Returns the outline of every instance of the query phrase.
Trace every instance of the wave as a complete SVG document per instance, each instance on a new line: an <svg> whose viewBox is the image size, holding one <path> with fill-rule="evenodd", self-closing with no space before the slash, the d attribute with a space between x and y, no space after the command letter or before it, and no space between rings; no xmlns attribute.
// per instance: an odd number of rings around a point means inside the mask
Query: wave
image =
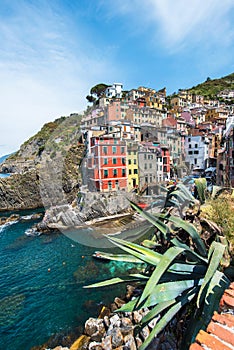
<svg viewBox="0 0 234 350"><path fill-rule="evenodd" d="M37 228L30 228L25 231L25 235L30 236L40 236L41 234L41 232L39 232L35 229Z"/></svg>
<svg viewBox="0 0 234 350"><path fill-rule="evenodd" d="M4 231L7 227L17 223L20 221L18 220L14 220L16 221L10 221L0 226L0 233Z"/></svg>

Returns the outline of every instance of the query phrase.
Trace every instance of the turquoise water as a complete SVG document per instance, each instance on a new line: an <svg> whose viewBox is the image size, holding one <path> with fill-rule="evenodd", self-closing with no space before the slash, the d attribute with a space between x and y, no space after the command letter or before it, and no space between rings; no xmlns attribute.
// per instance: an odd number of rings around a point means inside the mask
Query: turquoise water
<svg viewBox="0 0 234 350"><path fill-rule="evenodd" d="M0 173L0 178L5 178L10 176L11 174L6 173L8 174Z"/></svg>
<svg viewBox="0 0 234 350"><path fill-rule="evenodd" d="M61 234L43 235L35 237L26 236L24 232L36 222L29 222L18 222L0 228L0 350L28 350L32 347L44 343L53 335L59 333L68 333L77 327L83 324L88 317L97 315L97 310L101 303L108 303L112 301L115 295L119 295L125 291L125 287L106 289L82 289L83 285L115 276L123 266L114 262L104 263L94 260L91 256L95 249L80 245Z"/></svg>

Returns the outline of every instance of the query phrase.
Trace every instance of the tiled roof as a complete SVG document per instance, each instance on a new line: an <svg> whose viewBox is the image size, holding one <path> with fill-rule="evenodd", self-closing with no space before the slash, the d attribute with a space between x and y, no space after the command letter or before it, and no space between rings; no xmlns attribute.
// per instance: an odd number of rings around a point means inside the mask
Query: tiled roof
<svg viewBox="0 0 234 350"><path fill-rule="evenodd" d="M195 342L190 346L189 350L200 350L204 349L215 350L234 350L234 281L225 291L221 299L220 304L220 311L214 313L212 319L207 328L206 331L200 330L196 338Z"/></svg>

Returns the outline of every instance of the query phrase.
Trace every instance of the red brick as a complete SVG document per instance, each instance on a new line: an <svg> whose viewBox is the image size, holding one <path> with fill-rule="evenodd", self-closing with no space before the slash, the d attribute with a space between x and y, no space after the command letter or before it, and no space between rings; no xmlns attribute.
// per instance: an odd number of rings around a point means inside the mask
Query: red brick
<svg viewBox="0 0 234 350"><path fill-rule="evenodd" d="M212 321L211 321L207 328L207 332L215 335L226 342L230 344L234 345L234 338L233 333L221 326L219 324Z"/></svg>
<svg viewBox="0 0 234 350"><path fill-rule="evenodd" d="M202 330L200 330L196 338L196 341L202 345L203 344L210 348L212 350L232 350L232 347L229 347L224 344L224 343L217 339L213 336Z"/></svg>
<svg viewBox="0 0 234 350"><path fill-rule="evenodd" d="M222 301L228 306L232 308L234 308L234 297L230 296L225 292L222 297Z"/></svg>
<svg viewBox="0 0 234 350"><path fill-rule="evenodd" d="M226 289L225 292L227 294L233 297L234 297L234 289Z"/></svg>
<svg viewBox="0 0 234 350"><path fill-rule="evenodd" d="M212 318L212 320L220 323L221 324L227 325L229 327L234 327L234 315L228 314L221 314L221 315L216 312L215 312Z"/></svg>
<svg viewBox="0 0 234 350"><path fill-rule="evenodd" d="M203 350L203 348L197 343L193 343L192 345L191 343L189 350Z"/></svg>

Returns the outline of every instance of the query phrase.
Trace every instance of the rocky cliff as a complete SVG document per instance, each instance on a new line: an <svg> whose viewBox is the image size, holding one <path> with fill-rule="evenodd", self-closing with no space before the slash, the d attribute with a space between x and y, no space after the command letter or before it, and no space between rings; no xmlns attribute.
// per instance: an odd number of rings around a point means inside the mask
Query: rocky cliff
<svg viewBox="0 0 234 350"><path fill-rule="evenodd" d="M83 159L85 151L84 145L80 143L81 139L80 127L81 116L74 114L69 117L62 117L44 125L41 130L22 145L19 150L0 165L0 172L13 174L9 177L0 179L0 211L11 210L28 209L52 205L58 198L52 195L57 187L60 196L62 196L65 203L71 203L77 195L77 188L81 182L81 175L80 165Z"/></svg>
<svg viewBox="0 0 234 350"><path fill-rule="evenodd" d="M8 178L0 179L0 211L15 210L42 207L42 203L39 190L39 179L37 174L35 170L24 172L24 175L20 174L15 174Z"/></svg>

